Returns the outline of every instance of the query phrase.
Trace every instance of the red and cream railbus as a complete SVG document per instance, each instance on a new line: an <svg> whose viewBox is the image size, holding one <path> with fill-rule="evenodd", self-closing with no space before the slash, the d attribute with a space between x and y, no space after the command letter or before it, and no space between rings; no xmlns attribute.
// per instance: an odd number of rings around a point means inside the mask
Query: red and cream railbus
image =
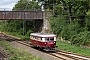
<svg viewBox="0 0 90 60"><path fill-rule="evenodd" d="M52 34L40 33L31 33L30 36L30 43L34 46L38 47L46 51L56 51L56 35Z"/></svg>

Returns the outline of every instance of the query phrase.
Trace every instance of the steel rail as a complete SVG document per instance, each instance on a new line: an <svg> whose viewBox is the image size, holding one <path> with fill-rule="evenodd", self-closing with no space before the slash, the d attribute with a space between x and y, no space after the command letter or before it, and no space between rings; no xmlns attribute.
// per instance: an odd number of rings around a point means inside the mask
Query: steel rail
<svg viewBox="0 0 90 60"><path fill-rule="evenodd" d="M7 57L0 49L0 59L6 59Z"/></svg>
<svg viewBox="0 0 90 60"><path fill-rule="evenodd" d="M56 52L57 54L64 55L73 59L84 60L90 60L90 57L88 57L77 54L71 52L67 52L62 50L58 50L58 52Z"/></svg>

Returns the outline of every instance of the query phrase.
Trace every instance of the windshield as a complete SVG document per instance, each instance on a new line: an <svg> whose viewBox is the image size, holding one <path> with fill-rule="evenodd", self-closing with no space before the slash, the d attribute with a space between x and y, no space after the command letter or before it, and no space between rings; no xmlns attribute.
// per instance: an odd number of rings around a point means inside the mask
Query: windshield
<svg viewBox="0 0 90 60"><path fill-rule="evenodd" d="M45 38L45 41L54 41L54 37L50 37L52 38Z"/></svg>

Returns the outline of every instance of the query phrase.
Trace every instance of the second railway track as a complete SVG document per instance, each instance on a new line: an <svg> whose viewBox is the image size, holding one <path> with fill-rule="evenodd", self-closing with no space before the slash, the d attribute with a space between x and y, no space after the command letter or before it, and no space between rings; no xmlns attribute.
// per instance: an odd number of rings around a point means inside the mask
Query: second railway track
<svg viewBox="0 0 90 60"><path fill-rule="evenodd" d="M46 53L48 54L49 54L55 57L59 58L63 60L69 60L67 59L72 60L90 60L90 57L87 57L76 54L64 51L60 50L56 51L58 52L52 53ZM4 38L5 36L6 41L7 39L14 40L19 43L27 46L30 47L30 44L29 43L25 41L21 41L22 39L16 37L12 37L12 36L1 33L0 36L1 34ZM47 52L43 52L45 53Z"/></svg>
<svg viewBox="0 0 90 60"><path fill-rule="evenodd" d="M5 54L0 50L0 60L5 60L7 58Z"/></svg>

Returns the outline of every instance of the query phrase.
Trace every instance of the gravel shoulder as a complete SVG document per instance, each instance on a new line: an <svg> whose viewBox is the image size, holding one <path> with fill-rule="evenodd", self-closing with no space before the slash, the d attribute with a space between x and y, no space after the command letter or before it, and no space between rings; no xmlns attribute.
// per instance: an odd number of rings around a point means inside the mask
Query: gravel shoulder
<svg viewBox="0 0 90 60"><path fill-rule="evenodd" d="M38 50L32 48L18 43L14 41L11 42L11 43L14 48L16 48L26 51L35 56L38 57L42 58L44 60L63 60L58 58L57 58L50 55L42 52Z"/></svg>

